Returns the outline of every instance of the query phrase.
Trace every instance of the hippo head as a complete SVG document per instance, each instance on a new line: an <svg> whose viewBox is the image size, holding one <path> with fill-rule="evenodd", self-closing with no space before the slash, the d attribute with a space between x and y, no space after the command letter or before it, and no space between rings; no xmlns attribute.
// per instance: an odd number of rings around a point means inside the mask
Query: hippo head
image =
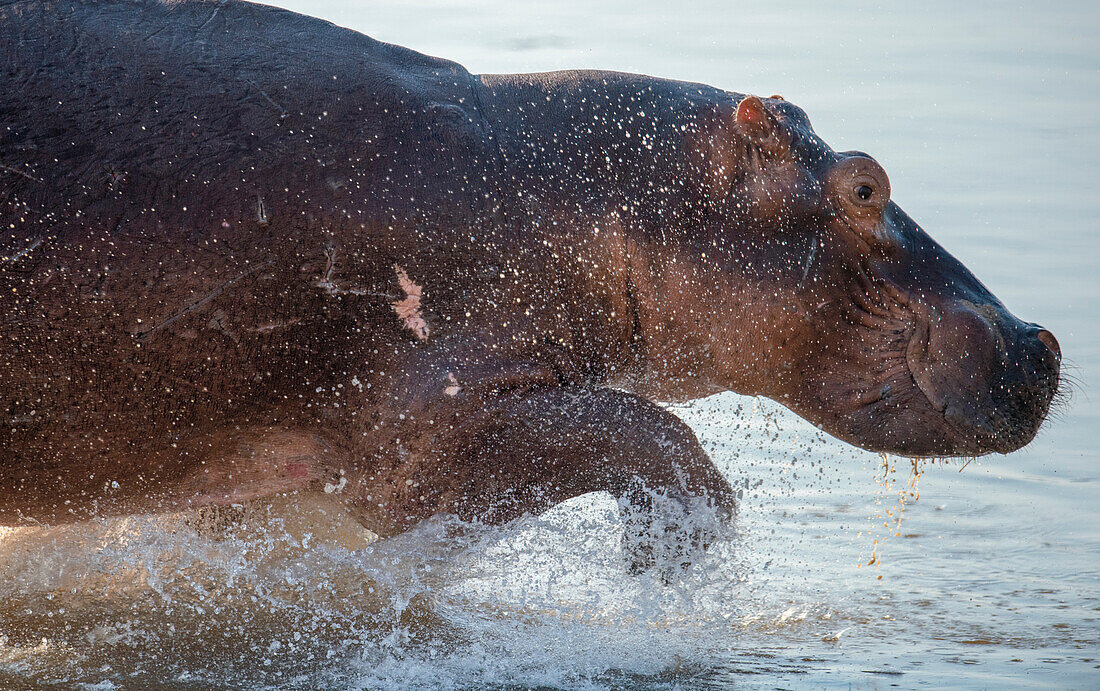
<svg viewBox="0 0 1100 691"><path fill-rule="evenodd" d="M665 280L702 289L708 316L700 323L698 308L690 308L695 332L705 331L706 358L724 388L771 397L834 436L866 449L914 456L969 456L1016 450L1034 438L1058 389L1061 353L1055 337L1040 326L1017 319L963 265L935 242L891 198L891 184L883 168L867 153L834 151L815 134L804 112L778 96L767 99L748 96L719 107L701 133L706 220L692 239L693 267Z"/></svg>

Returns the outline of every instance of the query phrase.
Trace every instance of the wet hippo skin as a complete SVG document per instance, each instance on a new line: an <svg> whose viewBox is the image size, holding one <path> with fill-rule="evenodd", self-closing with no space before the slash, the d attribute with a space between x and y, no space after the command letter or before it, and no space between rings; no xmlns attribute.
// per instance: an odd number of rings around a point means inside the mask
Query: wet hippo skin
<svg viewBox="0 0 1100 691"><path fill-rule="evenodd" d="M890 200L890 183L877 161L862 152L835 152L814 133L804 112L778 96L763 98L639 75L592 71L473 76L461 67L294 13L244 2L0 1L0 524L49 523L232 503L292 491L329 492L375 532L393 534L439 512L501 522L594 490L618 497L634 567L653 563L655 535L689 531L682 517L697 510L732 516L735 496L688 427L655 401L683 401L727 390L773 398L827 431L863 448L914 456L974 455L1015 450L1034 437L1058 388L1060 353L1054 335L1016 317Z"/></svg>

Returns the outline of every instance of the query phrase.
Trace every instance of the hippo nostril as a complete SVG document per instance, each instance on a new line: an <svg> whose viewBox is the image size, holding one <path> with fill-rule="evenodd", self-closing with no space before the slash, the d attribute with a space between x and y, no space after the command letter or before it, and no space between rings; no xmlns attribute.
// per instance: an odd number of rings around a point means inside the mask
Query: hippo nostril
<svg viewBox="0 0 1100 691"><path fill-rule="evenodd" d="M1061 351L1057 340L1051 332L1044 330L1040 330L1036 335L1039 340L1051 351L1052 351L1059 362L1061 361Z"/></svg>

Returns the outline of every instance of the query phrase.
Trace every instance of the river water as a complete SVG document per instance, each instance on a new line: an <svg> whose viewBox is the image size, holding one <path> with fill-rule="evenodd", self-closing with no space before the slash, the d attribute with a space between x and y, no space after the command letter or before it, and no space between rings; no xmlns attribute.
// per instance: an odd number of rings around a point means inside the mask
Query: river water
<svg viewBox="0 0 1100 691"><path fill-rule="evenodd" d="M437 519L403 536L375 543L331 505L301 510L275 503L254 507L237 528L195 530L196 516L140 517L49 529L0 530L0 689L49 682L98 689L162 687L506 688L1071 687L1100 687L1100 478L1096 437L1100 422L1100 300L1097 153L1100 149L1100 12L1091 2L928 2L903 4L740 2L436 2L287 0L280 4L489 73L596 66L704 82L736 91L783 95L807 110L819 134L835 148L867 150L890 172L895 199L1022 318L1042 323L1057 335L1077 383L1074 397L1029 447L1010 455L917 467L837 443L770 402L723 394L679 409L744 496L737 527L675 584L624 575L617 549L618 518L609 497L580 497L537 519L493 530Z"/></svg>

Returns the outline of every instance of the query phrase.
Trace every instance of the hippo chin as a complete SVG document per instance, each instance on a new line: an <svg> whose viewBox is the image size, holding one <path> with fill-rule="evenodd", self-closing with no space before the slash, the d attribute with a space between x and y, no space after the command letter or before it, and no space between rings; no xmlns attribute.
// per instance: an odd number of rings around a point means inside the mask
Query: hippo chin
<svg viewBox="0 0 1100 691"><path fill-rule="evenodd" d="M1060 352L1053 334L1013 316L984 286L892 202L886 172L866 153L834 151L814 133L804 112L776 95L767 99L639 75L589 71L486 76L301 15L242 1L0 2L0 362L0 524L71 521L110 514L177 510L302 490L326 491L342 499L374 531L389 535L439 512L499 522L596 490L619 498L635 567L654 562L654 522L681 531L679 513L704 504L732 516L735 494L687 426L658 404L729 391L770 397L843 440L864 448L913 456L975 455L1015 450L1033 438L1058 387Z"/></svg>

